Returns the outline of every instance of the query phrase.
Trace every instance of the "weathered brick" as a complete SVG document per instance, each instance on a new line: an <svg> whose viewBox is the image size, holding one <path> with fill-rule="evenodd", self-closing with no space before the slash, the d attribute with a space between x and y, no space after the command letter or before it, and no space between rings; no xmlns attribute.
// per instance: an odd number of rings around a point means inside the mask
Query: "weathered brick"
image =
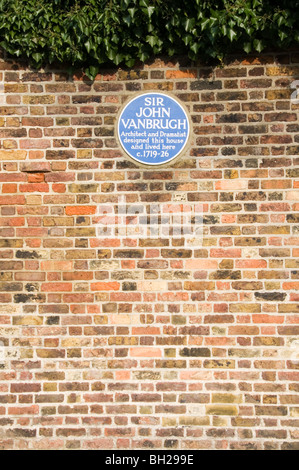
<svg viewBox="0 0 299 470"><path fill-rule="evenodd" d="M101 70L92 83L80 70L72 77L65 71L30 72L23 63L1 61L0 79L4 85L6 103L1 107L0 198L0 407L2 434L1 449L165 449L296 450L298 437L298 357L297 350L299 295L298 143L297 104L292 102L290 84L299 69L297 53L286 52L233 57L230 64L217 67L192 64L187 58L157 60L128 69ZM114 134L119 112L130 94L144 91L171 92L187 107L192 125L190 139L180 158L165 166L143 168L125 156ZM181 215L189 220L185 231L179 231ZM156 217L154 227L149 225L152 208Z"/></svg>

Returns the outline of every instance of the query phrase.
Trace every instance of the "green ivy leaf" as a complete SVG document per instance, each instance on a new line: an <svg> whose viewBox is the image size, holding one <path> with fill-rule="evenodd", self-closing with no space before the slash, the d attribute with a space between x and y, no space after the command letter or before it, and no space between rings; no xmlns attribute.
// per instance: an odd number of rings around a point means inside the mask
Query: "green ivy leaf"
<svg viewBox="0 0 299 470"><path fill-rule="evenodd" d="M128 16L123 17L124 22L130 27L130 26L132 23L132 19L130 15L126 15Z"/></svg>
<svg viewBox="0 0 299 470"><path fill-rule="evenodd" d="M283 41L286 37L287 39L287 34L283 31L279 31L279 36L281 41Z"/></svg>
<svg viewBox="0 0 299 470"><path fill-rule="evenodd" d="M183 25L186 31L188 32L192 31L193 27L194 29L195 23L195 19L193 18L188 18L183 21Z"/></svg>
<svg viewBox="0 0 299 470"><path fill-rule="evenodd" d="M153 14L155 10L155 7L149 6L143 9L143 11L147 14L148 18L152 18L151 17Z"/></svg>
<svg viewBox="0 0 299 470"><path fill-rule="evenodd" d="M135 13L137 10L135 7L133 8L129 8L128 11L132 19L134 18Z"/></svg>
<svg viewBox="0 0 299 470"><path fill-rule="evenodd" d="M146 40L151 46L152 47L157 44L157 38L154 36L148 36L147 35Z"/></svg>
<svg viewBox="0 0 299 470"><path fill-rule="evenodd" d="M235 39L236 39L237 35L235 31L233 29L229 29L227 34L231 42Z"/></svg>
<svg viewBox="0 0 299 470"><path fill-rule="evenodd" d="M199 43L194 43L190 48L192 52L193 50L194 54L197 54L199 50L200 47Z"/></svg>
<svg viewBox="0 0 299 470"><path fill-rule="evenodd" d="M33 52L32 57L36 63L39 63L42 59L42 54L40 53L34 53Z"/></svg>
<svg viewBox="0 0 299 470"><path fill-rule="evenodd" d="M88 53L90 52L91 48L91 42L89 38L85 43L85 46Z"/></svg>
<svg viewBox="0 0 299 470"><path fill-rule="evenodd" d="M201 23L201 30L204 31L209 24L210 23L210 19L206 19L202 22Z"/></svg>
<svg viewBox="0 0 299 470"><path fill-rule="evenodd" d="M96 76L97 75L99 71L99 67L97 66L90 66L84 70L88 78L93 81Z"/></svg>
<svg viewBox="0 0 299 470"><path fill-rule="evenodd" d="M250 42L247 42L243 44L243 48L245 52L250 53L252 49L252 47Z"/></svg>
<svg viewBox="0 0 299 470"><path fill-rule="evenodd" d="M129 59L125 61L126 66L130 68L134 66L135 62L135 60L133 59Z"/></svg>
<svg viewBox="0 0 299 470"><path fill-rule="evenodd" d="M255 39L253 42L254 49L259 52L261 52L263 50L264 46L263 47L263 42L260 40Z"/></svg>

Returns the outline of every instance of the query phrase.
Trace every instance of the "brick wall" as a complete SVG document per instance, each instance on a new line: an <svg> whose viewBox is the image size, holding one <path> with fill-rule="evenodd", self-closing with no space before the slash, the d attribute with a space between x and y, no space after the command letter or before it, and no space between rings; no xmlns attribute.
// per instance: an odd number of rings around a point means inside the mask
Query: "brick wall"
<svg viewBox="0 0 299 470"><path fill-rule="evenodd" d="M298 178L299 126L297 120L299 105L291 99L291 84L299 75L298 53L235 59L221 69L160 60L138 69L103 71L92 84L79 73L71 78L62 70L33 71L11 61L0 61L0 167L1 206L0 315L0 435L2 449L298 449L299 400L298 395L298 272L299 188ZM188 108L193 124L192 143L183 156L166 168L141 168L121 151L114 134L115 119L123 103L138 91L163 90L176 96ZM189 212L203 232L197 238L164 231L171 213ZM101 233L104 217L118 217L122 207L138 207L139 213L125 214L125 235L119 225L105 236ZM147 220L152 207L157 207L159 236L148 236ZM104 216L103 207L113 211Z"/></svg>

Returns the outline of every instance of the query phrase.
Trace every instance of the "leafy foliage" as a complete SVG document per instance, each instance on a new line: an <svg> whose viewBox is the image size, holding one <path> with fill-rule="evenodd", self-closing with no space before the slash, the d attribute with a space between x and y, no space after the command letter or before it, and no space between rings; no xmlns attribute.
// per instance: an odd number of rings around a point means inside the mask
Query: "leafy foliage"
<svg viewBox="0 0 299 470"><path fill-rule="evenodd" d="M279 0L223 0L217 1L205 0L22 0L0 0L0 46L13 56L27 57L32 65L37 68L48 63L59 62L75 67L83 66L88 76L92 79L98 72L101 63L123 64L129 67L133 66L136 60L145 61L152 57L163 54L170 56L177 54L186 54L192 60L213 58L220 60L228 53L244 50L248 53L256 51L260 52L268 46L283 48L299 42L299 1Z"/></svg>

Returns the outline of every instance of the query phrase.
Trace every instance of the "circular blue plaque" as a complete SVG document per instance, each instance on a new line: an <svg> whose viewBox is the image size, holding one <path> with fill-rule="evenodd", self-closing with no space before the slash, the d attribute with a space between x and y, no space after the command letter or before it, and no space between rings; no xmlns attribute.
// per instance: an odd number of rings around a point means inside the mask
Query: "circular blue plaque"
<svg viewBox="0 0 299 470"><path fill-rule="evenodd" d="M189 137L190 129L189 119L185 110L177 100L167 94L151 92L139 95L128 102L120 114L117 127L118 137L123 148L128 155L140 163L150 165L161 165L167 163L172 160L180 154L186 145Z"/></svg>

